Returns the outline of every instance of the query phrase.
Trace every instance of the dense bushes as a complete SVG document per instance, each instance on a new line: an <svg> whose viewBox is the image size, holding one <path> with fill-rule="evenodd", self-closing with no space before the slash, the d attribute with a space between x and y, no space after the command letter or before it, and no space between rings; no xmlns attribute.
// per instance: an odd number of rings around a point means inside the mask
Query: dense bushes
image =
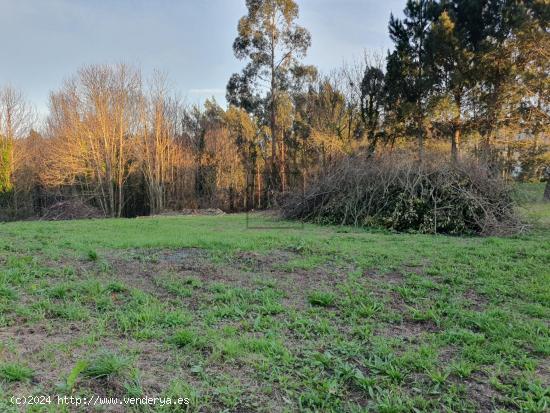
<svg viewBox="0 0 550 413"><path fill-rule="evenodd" d="M504 181L473 160L467 160L451 164L434 156L421 164L406 157L394 154L373 158L356 157L341 159L335 162L309 184L304 193L296 193L287 198L282 209L283 217L320 223L362 226L381 226L399 231L414 231L429 233L500 235L515 233L521 229L521 224L515 213L510 189Z"/></svg>

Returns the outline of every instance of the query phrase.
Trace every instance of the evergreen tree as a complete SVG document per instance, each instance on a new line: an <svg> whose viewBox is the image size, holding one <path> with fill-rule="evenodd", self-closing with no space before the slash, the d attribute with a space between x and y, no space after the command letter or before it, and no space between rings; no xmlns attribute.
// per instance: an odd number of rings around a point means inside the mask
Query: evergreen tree
<svg viewBox="0 0 550 413"><path fill-rule="evenodd" d="M362 121L365 126L368 140L368 148L369 154L373 154L376 148L377 142L382 135L380 129L384 99L385 76L381 69L375 66L370 66L366 68L361 85L361 113Z"/></svg>
<svg viewBox="0 0 550 413"><path fill-rule="evenodd" d="M386 82L389 101L394 110L400 111L411 133L416 136L418 145L418 157L421 162L424 157L424 140L427 133L426 121L427 101L434 82L427 58L427 43L433 17L438 8L436 2L429 0L408 0L404 11L405 19L401 20L391 16L389 26L390 37L395 45L395 49L387 58L387 77ZM396 105L403 106L398 109Z"/></svg>

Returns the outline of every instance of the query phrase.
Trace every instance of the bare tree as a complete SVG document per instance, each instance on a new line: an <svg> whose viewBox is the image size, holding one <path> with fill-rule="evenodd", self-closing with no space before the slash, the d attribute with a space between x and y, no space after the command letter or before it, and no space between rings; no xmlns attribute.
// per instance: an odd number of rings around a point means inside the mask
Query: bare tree
<svg viewBox="0 0 550 413"><path fill-rule="evenodd" d="M10 191L13 187L12 178L17 165L17 161L15 151L15 140L23 138L27 136L32 128L35 118L35 114L32 108L26 101L22 92L9 85L0 89L0 192Z"/></svg>
<svg viewBox="0 0 550 413"><path fill-rule="evenodd" d="M175 182L177 175L178 169L184 161L183 147L177 143L177 132L180 104L177 99L168 97L168 88L166 75L156 71L150 82L148 95L142 97L141 106L141 136L140 145L136 146L136 157L140 160L143 176L145 180L151 213L156 213L165 209L168 186Z"/></svg>
<svg viewBox="0 0 550 413"><path fill-rule="evenodd" d="M55 155L50 158L51 163L48 175L49 182L54 184L69 183L77 183L91 195L106 215L118 217L122 215L124 204L124 185L133 168L130 158L133 137L138 129L139 114L138 110L141 97L141 77L139 71L122 64L114 66L98 65L85 67L79 71L76 77L66 82L62 90L50 96L51 115L48 122L51 135L56 139Z"/></svg>

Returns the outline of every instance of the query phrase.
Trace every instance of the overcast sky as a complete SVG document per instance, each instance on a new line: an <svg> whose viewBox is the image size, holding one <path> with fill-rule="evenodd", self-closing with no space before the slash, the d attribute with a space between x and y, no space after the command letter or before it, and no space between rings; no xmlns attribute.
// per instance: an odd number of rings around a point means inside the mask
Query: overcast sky
<svg viewBox="0 0 550 413"><path fill-rule="evenodd" d="M42 114L46 111L49 92L60 87L63 80L84 64L125 62L140 67L145 76L155 68L167 73L173 87L190 102L199 102L212 95L225 104L225 86L229 76L244 65L233 57L231 46L236 34L237 21L246 12L245 0L0 0L0 85L9 83L21 89ZM392 46L386 31L390 13L400 15L406 0L297 0L300 7L300 23L312 33L312 46L305 61L318 66L323 73L337 67L345 60L350 61L359 57L364 49L383 52Z"/></svg>

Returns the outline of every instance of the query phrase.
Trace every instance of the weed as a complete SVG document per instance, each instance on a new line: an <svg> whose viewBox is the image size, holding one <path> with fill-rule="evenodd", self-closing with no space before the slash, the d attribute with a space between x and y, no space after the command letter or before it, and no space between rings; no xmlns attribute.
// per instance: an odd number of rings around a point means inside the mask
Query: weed
<svg viewBox="0 0 550 413"><path fill-rule="evenodd" d="M203 349L207 347L207 342L204 337L197 333L191 330L178 330L169 340L169 342L181 348L188 347L194 348L199 350Z"/></svg>
<svg viewBox="0 0 550 413"><path fill-rule="evenodd" d="M119 376L129 369L131 365L130 359L115 353L107 352L103 352L91 359L88 363L85 369L82 370L82 374L86 377L94 378L95 379L104 378L110 376Z"/></svg>
<svg viewBox="0 0 550 413"><path fill-rule="evenodd" d="M72 391L80 375L85 371L89 364L89 362L85 360L78 361L70 372L66 379L66 381L59 386L59 389L64 392L69 393Z"/></svg>
<svg viewBox="0 0 550 413"><path fill-rule="evenodd" d="M112 281L108 283L106 287L105 286L106 291L114 293L120 293L128 291L126 287L122 282L118 281Z"/></svg>
<svg viewBox="0 0 550 413"><path fill-rule="evenodd" d="M99 257L98 253L97 252L93 250L89 250L87 254L88 259L91 261L97 261Z"/></svg>
<svg viewBox="0 0 550 413"><path fill-rule="evenodd" d="M336 300L336 295L330 292L320 291L314 291L308 295L308 300L311 305L325 307L332 307Z"/></svg>
<svg viewBox="0 0 550 413"><path fill-rule="evenodd" d="M18 363L5 363L0 365L0 378L9 382L20 382L29 381L34 375L33 370L26 366Z"/></svg>

